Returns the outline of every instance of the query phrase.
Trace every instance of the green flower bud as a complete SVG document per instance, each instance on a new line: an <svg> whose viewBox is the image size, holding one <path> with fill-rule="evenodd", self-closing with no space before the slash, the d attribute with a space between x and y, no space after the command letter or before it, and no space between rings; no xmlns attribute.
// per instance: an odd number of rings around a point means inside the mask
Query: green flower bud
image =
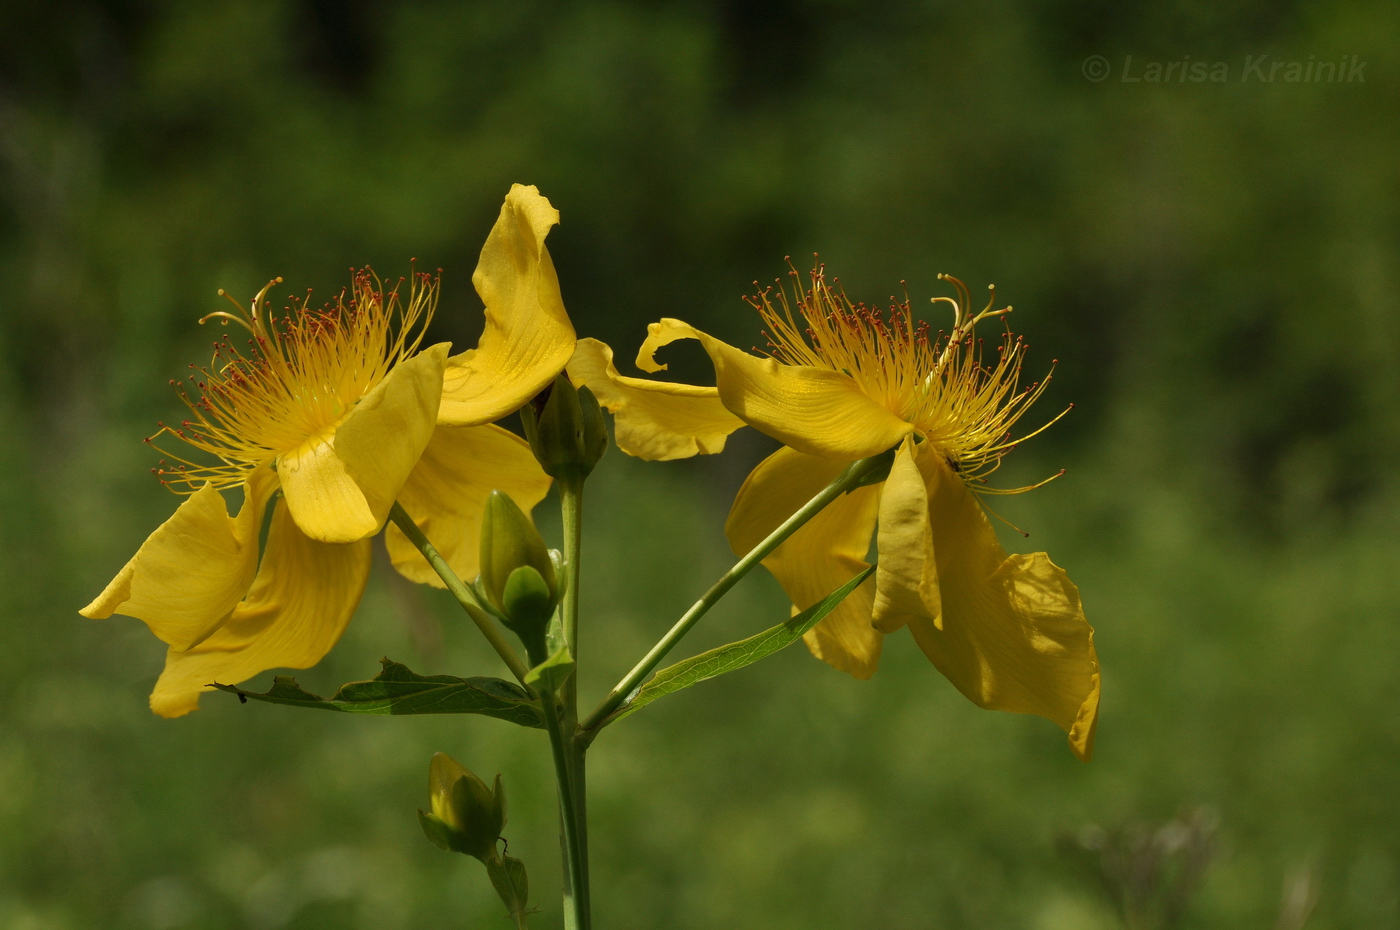
<svg viewBox="0 0 1400 930"><path fill-rule="evenodd" d="M601 406L593 392L586 385L577 389L583 420L583 457L587 464L585 476L589 473L605 453L608 445L608 436Z"/></svg>
<svg viewBox="0 0 1400 930"><path fill-rule="evenodd" d="M439 752L434 755L430 763L430 793L431 813L419 811L420 824L428 838L441 848L470 855L484 862L497 858L495 844L506 822L504 785L501 776L496 776L493 788L488 788L482 780L451 757Z"/></svg>
<svg viewBox="0 0 1400 930"><path fill-rule="evenodd" d="M587 387L576 389L566 376L561 374L554 383L520 411L526 436L544 472L558 479L581 478L588 476L606 450L608 440L601 408L595 396Z"/></svg>
<svg viewBox="0 0 1400 930"><path fill-rule="evenodd" d="M560 595L558 576L551 554L531 521L509 496L494 489L487 500L481 530L480 555L480 588L489 603L521 638L534 661L536 652L543 653L544 634Z"/></svg>
<svg viewBox="0 0 1400 930"><path fill-rule="evenodd" d="M540 572L531 566L524 565L511 572L501 596L501 609L515 624L528 626L547 625L554 611L555 603L554 594Z"/></svg>

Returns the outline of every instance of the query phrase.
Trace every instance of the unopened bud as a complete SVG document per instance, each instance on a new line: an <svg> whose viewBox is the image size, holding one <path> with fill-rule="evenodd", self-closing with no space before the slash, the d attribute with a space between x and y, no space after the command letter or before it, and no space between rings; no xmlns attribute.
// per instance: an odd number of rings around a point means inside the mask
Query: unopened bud
<svg viewBox="0 0 1400 930"><path fill-rule="evenodd" d="M586 387L576 389L566 376L561 374L554 383L520 411L526 437L543 470L551 476L560 479L587 477L606 450L608 440L602 410L593 392Z"/></svg>
<svg viewBox="0 0 1400 930"><path fill-rule="evenodd" d="M497 858L495 846L506 822L504 786L500 775L496 776L493 788L489 788L482 780L451 757L439 752L434 755L430 763L430 793L431 813L419 811L420 823L429 839L441 848L470 855L484 862Z"/></svg>
<svg viewBox="0 0 1400 930"><path fill-rule="evenodd" d="M494 489L487 499L481 530L480 555L480 587L490 604L525 643L533 661L538 661L534 653L544 650L544 635L560 594L557 575L551 554L531 521L509 496Z"/></svg>

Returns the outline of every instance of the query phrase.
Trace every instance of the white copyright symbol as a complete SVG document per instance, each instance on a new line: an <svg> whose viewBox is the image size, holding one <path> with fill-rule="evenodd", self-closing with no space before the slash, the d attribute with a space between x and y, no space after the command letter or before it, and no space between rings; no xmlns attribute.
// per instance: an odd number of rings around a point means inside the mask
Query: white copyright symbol
<svg viewBox="0 0 1400 930"><path fill-rule="evenodd" d="M1082 64L1082 74L1088 81L1097 83L1102 81L1108 77L1111 69L1109 61L1104 56L1094 55L1085 59Z"/></svg>

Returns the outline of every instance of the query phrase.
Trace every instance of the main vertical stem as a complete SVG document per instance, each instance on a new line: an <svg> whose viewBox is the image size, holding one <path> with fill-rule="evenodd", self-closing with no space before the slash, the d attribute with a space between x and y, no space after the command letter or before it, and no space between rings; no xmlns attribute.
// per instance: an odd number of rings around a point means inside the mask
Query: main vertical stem
<svg viewBox="0 0 1400 930"><path fill-rule="evenodd" d="M572 730L577 726L563 710L553 694L542 687L541 700L550 741L559 794L564 885L564 913L566 930L590 930L591 922L589 907L588 886L584 845L578 831L580 818L576 803Z"/></svg>
<svg viewBox="0 0 1400 930"><path fill-rule="evenodd" d="M577 695L579 635L578 612L580 581L583 477L563 477L559 481L567 574L561 605L561 614L564 636L575 662L575 673L560 689L560 729L555 747L557 772L562 761L564 770L560 780L561 816L567 821L564 826L566 870L572 880L567 890L572 898L572 909L579 930L589 930L591 923L591 907L588 862L585 757L587 742L578 738ZM562 803L567 794L568 804Z"/></svg>

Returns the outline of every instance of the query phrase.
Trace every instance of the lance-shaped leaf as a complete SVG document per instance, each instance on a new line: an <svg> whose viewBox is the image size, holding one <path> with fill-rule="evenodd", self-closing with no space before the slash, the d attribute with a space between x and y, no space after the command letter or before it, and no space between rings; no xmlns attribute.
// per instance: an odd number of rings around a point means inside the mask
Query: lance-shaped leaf
<svg viewBox="0 0 1400 930"><path fill-rule="evenodd" d="M529 727L542 728L544 724L539 705L519 686L500 679L485 677L462 678L444 675L420 676L400 663L382 659L383 670L372 680L345 684L330 698L324 698L303 690L291 676L277 676L271 689L264 693L249 692L234 686L214 683L213 687L238 695L242 699L351 713L376 715L477 714L494 717Z"/></svg>
<svg viewBox="0 0 1400 930"><path fill-rule="evenodd" d="M785 622L751 637L713 649L659 671L638 690L637 694L604 723L610 723L627 716L655 700L703 681L745 667L782 649L796 641L821 621L874 572L876 565L871 565L862 572L815 604Z"/></svg>

